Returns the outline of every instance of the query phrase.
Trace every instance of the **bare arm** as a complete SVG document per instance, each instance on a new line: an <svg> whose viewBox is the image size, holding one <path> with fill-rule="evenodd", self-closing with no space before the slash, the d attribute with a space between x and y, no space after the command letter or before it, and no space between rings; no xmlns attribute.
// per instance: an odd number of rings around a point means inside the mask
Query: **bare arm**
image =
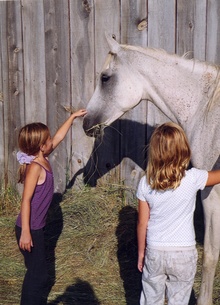
<svg viewBox="0 0 220 305"><path fill-rule="evenodd" d="M209 171L208 174L208 178L206 184L206 186L212 186L220 183L220 170L215 170L213 171Z"/></svg>
<svg viewBox="0 0 220 305"><path fill-rule="evenodd" d="M65 137L75 118L77 117L81 117L85 115L87 113L85 109L81 109L72 114L71 115L58 130L54 136L52 140L53 146L53 148L54 150Z"/></svg>
<svg viewBox="0 0 220 305"><path fill-rule="evenodd" d="M138 211L138 222L137 229L138 249L138 264L137 266L139 271L142 272L143 270L145 253L146 243L146 235L148 223L150 215L150 209L148 203L144 201L139 200Z"/></svg>
<svg viewBox="0 0 220 305"><path fill-rule="evenodd" d="M22 228L21 235L19 243L20 248L24 250L31 251L31 247L33 247L32 236L31 238L30 227L30 219L31 199L32 197L37 183L39 178L41 169L40 166L35 163L32 163L32 164L28 166L24 185L24 189L22 197L21 206L21 224Z"/></svg>

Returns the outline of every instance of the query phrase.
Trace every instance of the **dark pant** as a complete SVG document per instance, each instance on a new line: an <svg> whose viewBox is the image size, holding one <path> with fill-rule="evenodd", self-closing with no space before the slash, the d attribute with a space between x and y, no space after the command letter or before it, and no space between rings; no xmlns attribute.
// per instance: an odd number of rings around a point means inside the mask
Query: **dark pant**
<svg viewBox="0 0 220 305"><path fill-rule="evenodd" d="M33 243L33 246L31 252L20 250L24 257L25 265L27 269L24 279L22 288L21 299L20 305L42 305L46 304L45 293L47 285L48 276L45 251L44 234L43 228L38 230L31 230L31 234ZM16 226L15 230L18 243L20 239L21 233L21 227Z"/></svg>

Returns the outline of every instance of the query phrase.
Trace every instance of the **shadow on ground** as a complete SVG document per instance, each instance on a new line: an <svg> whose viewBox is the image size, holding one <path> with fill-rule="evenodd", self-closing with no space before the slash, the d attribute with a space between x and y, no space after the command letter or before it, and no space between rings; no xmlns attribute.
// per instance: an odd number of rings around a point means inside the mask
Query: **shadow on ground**
<svg viewBox="0 0 220 305"><path fill-rule="evenodd" d="M60 304L67 305L99 305L101 304L95 295L95 294L91 286L88 282L77 279L75 284L68 286L64 293L56 298L55 300L49 302L48 305L56 305Z"/></svg>
<svg viewBox="0 0 220 305"><path fill-rule="evenodd" d="M137 220L137 209L130 206L126 206L122 208L119 214L119 224L116 230L117 242L118 240L117 254L120 270L120 275L123 282L125 294L126 302L127 305L138 305L139 303L141 288L141 274L137 268L137 236L136 232Z"/></svg>

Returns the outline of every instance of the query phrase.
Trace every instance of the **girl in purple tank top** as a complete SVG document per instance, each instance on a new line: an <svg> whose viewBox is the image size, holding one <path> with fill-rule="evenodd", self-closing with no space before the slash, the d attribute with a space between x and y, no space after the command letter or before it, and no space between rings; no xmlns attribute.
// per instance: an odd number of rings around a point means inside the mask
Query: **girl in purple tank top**
<svg viewBox="0 0 220 305"><path fill-rule="evenodd" d="M21 203L21 209L16 221L16 236L20 250L24 257L25 265L27 269L23 282L20 305L38 305L47 304L44 294L47 284L48 276L46 264L46 258L44 244L44 230L48 210L53 197L54 185L53 175L51 167L47 157L59 144L65 137L73 121L77 117L81 117L86 114L86 110L82 109L71 115L57 131L52 139L48 127L41 123L32 123L25 126L20 130L18 141L20 151L17 154L17 158L20 164L19 174L20 172L19 182L24 183L24 188Z"/></svg>

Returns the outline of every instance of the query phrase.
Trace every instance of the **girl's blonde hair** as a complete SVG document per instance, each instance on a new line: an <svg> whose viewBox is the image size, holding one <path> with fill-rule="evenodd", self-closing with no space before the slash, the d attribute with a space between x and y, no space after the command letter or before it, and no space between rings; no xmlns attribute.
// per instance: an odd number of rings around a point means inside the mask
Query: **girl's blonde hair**
<svg viewBox="0 0 220 305"><path fill-rule="evenodd" d="M41 145L45 144L50 134L48 127L44 124L39 122L34 123L28 124L21 128L18 138L18 145L20 150L28 155L38 156L37 155L40 150ZM18 182L19 182L23 183L25 178L26 164L21 164L19 170L19 178Z"/></svg>
<svg viewBox="0 0 220 305"><path fill-rule="evenodd" d="M156 128L151 137L149 146L148 157L148 163L146 171L147 180L152 189L159 190L175 189L179 186L182 179L189 164L191 156L191 152L189 144L186 136L182 128L178 125L172 122L168 122L163 124Z"/></svg>

